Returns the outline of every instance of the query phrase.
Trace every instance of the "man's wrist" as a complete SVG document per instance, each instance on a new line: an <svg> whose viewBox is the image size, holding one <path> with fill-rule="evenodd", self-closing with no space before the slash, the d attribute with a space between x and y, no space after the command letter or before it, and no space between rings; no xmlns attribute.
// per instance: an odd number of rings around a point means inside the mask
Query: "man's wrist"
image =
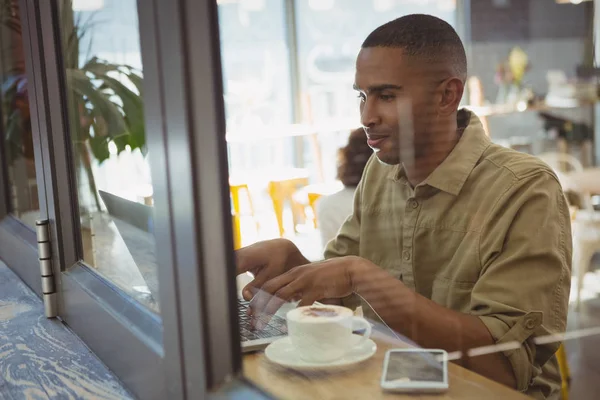
<svg viewBox="0 0 600 400"><path fill-rule="evenodd" d="M375 265L370 261L360 257L354 256L349 256L350 260L350 263L348 263L347 271L350 282L351 287L353 292L360 293L362 285L366 278L373 275L368 273Z"/></svg>
<svg viewBox="0 0 600 400"><path fill-rule="evenodd" d="M418 294L414 291L406 286L398 279L367 259L353 256L351 262L348 263L348 275L353 293L357 293L373 306L383 305L385 308L395 303L394 310L394 314L401 313L406 321L414 317L414 311L418 301Z"/></svg>

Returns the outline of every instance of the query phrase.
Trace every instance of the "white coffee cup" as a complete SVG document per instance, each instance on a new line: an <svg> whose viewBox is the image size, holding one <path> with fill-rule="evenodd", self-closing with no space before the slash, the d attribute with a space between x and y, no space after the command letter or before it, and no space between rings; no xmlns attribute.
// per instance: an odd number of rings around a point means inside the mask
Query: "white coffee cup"
<svg viewBox="0 0 600 400"><path fill-rule="evenodd" d="M343 306L325 305L314 305L296 308L287 312L287 321L288 335L300 358L309 362L320 362L324 363L334 361L342 357L354 348L366 341L371 334L371 325L366 319L354 316L353 311ZM365 327L365 333L359 338L353 334L353 324L357 322Z"/></svg>

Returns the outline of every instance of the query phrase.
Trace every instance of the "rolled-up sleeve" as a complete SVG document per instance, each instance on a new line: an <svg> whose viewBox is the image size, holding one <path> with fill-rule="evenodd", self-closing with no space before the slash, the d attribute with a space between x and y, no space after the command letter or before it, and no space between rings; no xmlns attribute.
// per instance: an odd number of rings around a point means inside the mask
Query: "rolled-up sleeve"
<svg viewBox="0 0 600 400"><path fill-rule="evenodd" d="M563 192L554 174L549 171L542 170L522 178L515 177L514 182L499 199L484 224L480 235L479 254L482 267L480 277L473 289L470 306L471 314L478 316L486 326L497 344L506 344L504 353L512 366L519 391L526 391L559 347L559 342L536 344L535 338L565 331L570 287L572 245L569 212Z"/></svg>

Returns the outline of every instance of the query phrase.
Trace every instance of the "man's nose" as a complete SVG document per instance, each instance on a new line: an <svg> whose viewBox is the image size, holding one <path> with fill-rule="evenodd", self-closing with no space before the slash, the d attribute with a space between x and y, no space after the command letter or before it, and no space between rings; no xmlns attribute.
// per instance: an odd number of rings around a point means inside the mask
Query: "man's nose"
<svg viewBox="0 0 600 400"><path fill-rule="evenodd" d="M361 123L364 128L371 128L380 124L381 120L376 108L372 102L367 99L363 104L361 111Z"/></svg>

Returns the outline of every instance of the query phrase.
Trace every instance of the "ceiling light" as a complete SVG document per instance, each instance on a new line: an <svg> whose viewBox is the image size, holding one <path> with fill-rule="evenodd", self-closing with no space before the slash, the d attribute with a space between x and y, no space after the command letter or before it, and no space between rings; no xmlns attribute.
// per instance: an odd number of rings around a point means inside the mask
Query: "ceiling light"
<svg viewBox="0 0 600 400"><path fill-rule="evenodd" d="M309 0L309 6L312 10L319 11L325 11L329 10L333 8L335 4L335 0Z"/></svg>
<svg viewBox="0 0 600 400"><path fill-rule="evenodd" d="M438 9L441 11L452 11L456 10L456 0L438 0L437 5Z"/></svg>
<svg viewBox="0 0 600 400"><path fill-rule="evenodd" d="M240 7L245 10L248 11L260 11L264 9L265 7L265 0L241 0L240 3Z"/></svg>
<svg viewBox="0 0 600 400"><path fill-rule="evenodd" d="M95 11L104 8L104 0L72 0L72 7L73 11Z"/></svg>
<svg viewBox="0 0 600 400"><path fill-rule="evenodd" d="M574 5L580 4L583 2L591 1L593 0L556 0L556 3L561 4L576 4Z"/></svg>
<svg viewBox="0 0 600 400"><path fill-rule="evenodd" d="M395 1L393 0L373 0L373 7L375 11L380 12L384 12L393 9Z"/></svg>

